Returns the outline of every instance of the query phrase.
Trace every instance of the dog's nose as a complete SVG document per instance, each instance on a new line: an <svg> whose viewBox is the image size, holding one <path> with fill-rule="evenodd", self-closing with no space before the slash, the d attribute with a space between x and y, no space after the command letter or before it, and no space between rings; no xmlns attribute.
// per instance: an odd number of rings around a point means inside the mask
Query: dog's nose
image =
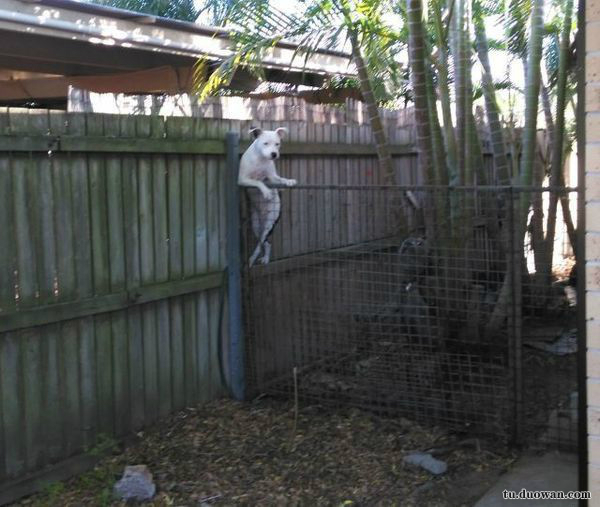
<svg viewBox="0 0 600 507"><path fill-rule="evenodd" d="M278 158L277 157L277 153L276 152L272 152L271 154L271 158L274 159Z"/></svg>

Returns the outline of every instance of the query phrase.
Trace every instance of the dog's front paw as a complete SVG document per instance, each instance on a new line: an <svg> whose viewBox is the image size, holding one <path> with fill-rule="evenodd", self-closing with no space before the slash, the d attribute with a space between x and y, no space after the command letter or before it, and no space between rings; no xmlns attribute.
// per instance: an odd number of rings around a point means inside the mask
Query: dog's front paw
<svg viewBox="0 0 600 507"><path fill-rule="evenodd" d="M286 186L291 187L291 186L295 186L297 183L298 182L294 179L287 179L285 182Z"/></svg>

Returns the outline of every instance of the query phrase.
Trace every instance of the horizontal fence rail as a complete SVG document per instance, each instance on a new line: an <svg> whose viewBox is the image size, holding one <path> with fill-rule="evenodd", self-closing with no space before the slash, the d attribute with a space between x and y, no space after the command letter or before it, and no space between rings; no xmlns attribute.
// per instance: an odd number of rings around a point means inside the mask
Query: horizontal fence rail
<svg viewBox="0 0 600 507"><path fill-rule="evenodd" d="M225 155L225 149L221 140L205 140L201 141L162 139L128 139L104 137L48 136L0 136L0 151L17 152L49 152L53 153L68 152L99 152L122 153L163 153ZM325 155L364 156L376 156L376 149L370 145L349 145L341 143L293 143L286 143L282 151L282 156L299 155L321 157ZM416 155L415 146L411 144L404 145L391 145L390 152L392 156L405 155ZM242 152L249 147L250 141L243 141L240 146Z"/></svg>

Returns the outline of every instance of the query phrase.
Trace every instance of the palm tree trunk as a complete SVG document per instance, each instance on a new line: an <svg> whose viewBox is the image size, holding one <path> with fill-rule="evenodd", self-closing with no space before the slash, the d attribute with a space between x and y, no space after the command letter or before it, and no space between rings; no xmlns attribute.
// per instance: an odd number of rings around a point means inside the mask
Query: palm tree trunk
<svg viewBox="0 0 600 507"><path fill-rule="evenodd" d="M525 87L525 124L522 135L522 147L520 173L520 183L524 186L531 186L533 182L535 155L537 140L536 135L538 106L539 102L543 28L544 0L533 0L530 35L528 47L527 76ZM486 326L486 333L490 335L496 334L507 317L511 291L511 269L521 269L521 266L510 266L512 259L509 253L508 261L509 265L495 306ZM530 195L526 191L521 193L518 206L514 216L512 227L519 232L518 241L522 242L526 219L530 203Z"/></svg>
<svg viewBox="0 0 600 507"><path fill-rule="evenodd" d="M454 38L453 52L455 87L456 117L456 137L457 181L452 183L460 185L465 184L465 160L466 126L467 124L465 116L466 106L466 70L469 63L467 59L467 43L465 35L465 21L464 23L465 2L461 0L456 2L454 16L450 22L453 24Z"/></svg>
<svg viewBox="0 0 600 507"><path fill-rule="evenodd" d="M567 61L569 57L570 33L573 5L573 0L567 0L565 4L564 20L560 44L559 63L557 84L556 115L554 134L550 180L550 187L557 187L561 185L564 179L562 175L564 167L564 141L566 94L567 72ZM551 283L557 211L559 192L551 190L550 195L545 244L545 251L546 255L544 269L544 277L547 284ZM568 210L568 206L563 206L563 210Z"/></svg>
<svg viewBox="0 0 600 507"><path fill-rule="evenodd" d="M577 248L576 231L573 222L569 205L569 195L566 193L560 197L562 213L563 213L563 219L565 223L567 228L567 232L571 246L574 255L577 256ZM561 186L564 186L564 178L563 178Z"/></svg>
<svg viewBox="0 0 600 507"><path fill-rule="evenodd" d="M537 118L539 101L542 51L542 44L544 24L544 0L533 0L530 37L528 48L527 73L525 87L525 120L522 137L522 147L520 173L520 181L523 186L531 186L533 182L535 156L537 141ZM529 195L523 191L521 201L521 217L526 217L529 205Z"/></svg>
<svg viewBox="0 0 600 507"><path fill-rule="evenodd" d="M417 133L417 146L419 154L419 166L421 170L429 179L428 183L433 183L433 161L431 155L433 151L433 147L429 113L429 103L427 93L427 82L425 60L425 35L422 22L423 13L421 0L407 0L407 13L409 36L409 57L411 80L413 95Z"/></svg>
<svg viewBox="0 0 600 507"><path fill-rule="evenodd" d="M436 41L439 53L437 69L438 71L438 84L443 118L448 174L445 179L449 181L456 181L457 161L456 144L455 135L452 118L448 71L448 46L442 19L442 12L439 0L434 0L433 4L434 22Z"/></svg>
<svg viewBox="0 0 600 507"><path fill-rule="evenodd" d="M461 71L464 89L464 106L463 118L465 119L464 156L464 177L463 181L465 185L475 185L475 174L477 169L474 163L474 155L476 150L474 143L477 136L473 114L473 93L471 69L472 69L471 32L471 0L463 0L464 18L461 34L462 45L460 50L465 53L462 57L464 65Z"/></svg>
<svg viewBox="0 0 600 507"><path fill-rule="evenodd" d="M500 118L500 111L497 103L489 59L488 44L483 21L480 17L476 18L475 27L476 47L479 59L484 69L482 80L486 111L489 127L495 168L499 185L510 185L509 165L505 140Z"/></svg>
<svg viewBox="0 0 600 507"><path fill-rule="evenodd" d="M429 121L432 137L433 152L434 178L433 183L436 185L448 185L448 176L446 151L444 149L444 143L441 126L440 126L437 108L437 100L433 77L433 67L427 61L426 70L426 82L429 116Z"/></svg>
<svg viewBox="0 0 600 507"><path fill-rule="evenodd" d="M357 35L353 30L349 31L352 50L352 58L357 70L362 97L367 107L372 132L374 137L379 163L384 175L384 179L387 184L395 184L395 174L391 155L387 138L377 103L374 96L373 89L366 64L362 55Z"/></svg>
<svg viewBox="0 0 600 507"><path fill-rule="evenodd" d="M548 90L546 85L543 82L541 85L541 95L546 126L546 129L548 137L548 145L552 147L554 143L554 123L551 110L551 104Z"/></svg>

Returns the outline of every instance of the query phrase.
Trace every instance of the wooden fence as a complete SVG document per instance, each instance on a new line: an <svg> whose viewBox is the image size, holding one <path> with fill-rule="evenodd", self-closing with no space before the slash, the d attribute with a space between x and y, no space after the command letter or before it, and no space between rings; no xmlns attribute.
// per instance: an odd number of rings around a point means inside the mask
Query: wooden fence
<svg viewBox="0 0 600 507"><path fill-rule="evenodd" d="M224 394L219 355L222 306L223 270L225 266L224 151L222 139L227 126L216 121L200 126L186 119L132 118L115 116L13 111L0 116L0 369L0 505L45 466L91 449L105 437L119 437L152 423L174 411Z"/></svg>
<svg viewBox="0 0 600 507"><path fill-rule="evenodd" d="M220 322L227 304L223 297L226 262L226 165L225 134L232 131L240 134L242 151L250 140L250 125L268 128L285 125L289 131L278 165L279 173L305 184L358 186L383 183L369 127L362 124L334 124L293 121L252 121L178 117L132 116L26 110L3 110L0 119L0 503L31 489L31 483L79 456L84 456L106 436L120 438L184 407L225 395L227 322ZM273 236L275 260L359 241L361 221L374 219L352 215L352 202L342 203L332 194L302 190L302 199L283 199L282 219ZM411 126L390 129L397 184L420 184ZM294 222L309 206L314 210L309 227L314 236L305 239ZM346 209L339 231L331 235L335 209Z"/></svg>
<svg viewBox="0 0 600 507"><path fill-rule="evenodd" d="M227 394L222 381L226 363L227 322L222 323L225 258L225 133L240 132L242 150L249 140L250 121L70 113L36 110L0 110L0 363L0 503L31 490L35 481L59 478L83 465L72 464L108 437L118 438L148 425L178 409ZM368 126L309 124L302 122L258 122L264 128L285 124L290 132L279 166L280 172L310 183L365 183L378 181L375 153ZM414 174L415 168L410 127L395 131L398 174Z"/></svg>

